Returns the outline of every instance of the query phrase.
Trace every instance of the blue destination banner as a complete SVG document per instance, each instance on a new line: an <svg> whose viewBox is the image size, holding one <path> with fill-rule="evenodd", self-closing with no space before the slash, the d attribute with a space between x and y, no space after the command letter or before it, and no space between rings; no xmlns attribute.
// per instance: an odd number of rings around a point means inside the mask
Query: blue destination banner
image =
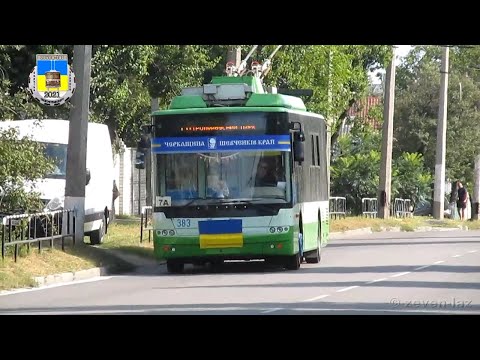
<svg viewBox="0 0 480 360"><path fill-rule="evenodd" d="M291 151L290 139L290 135L252 135L250 136L225 136L203 137L171 137L153 138L151 144L153 153L181 153L204 152L246 151L258 150L273 151Z"/></svg>

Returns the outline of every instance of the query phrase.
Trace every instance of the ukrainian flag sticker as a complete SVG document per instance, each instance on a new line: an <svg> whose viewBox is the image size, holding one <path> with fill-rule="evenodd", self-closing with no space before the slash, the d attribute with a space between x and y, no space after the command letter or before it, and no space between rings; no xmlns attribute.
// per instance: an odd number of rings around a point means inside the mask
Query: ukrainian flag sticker
<svg viewBox="0 0 480 360"><path fill-rule="evenodd" d="M41 103L45 105L54 106L62 105L71 98L75 90L75 76L68 63L68 56L65 54L36 54L36 64L29 77L29 90L36 99Z"/></svg>
<svg viewBox="0 0 480 360"><path fill-rule="evenodd" d="M204 249L213 248L234 248L243 247L242 219L232 219L230 220L211 220L199 221L199 238L200 248Z"/></svg>

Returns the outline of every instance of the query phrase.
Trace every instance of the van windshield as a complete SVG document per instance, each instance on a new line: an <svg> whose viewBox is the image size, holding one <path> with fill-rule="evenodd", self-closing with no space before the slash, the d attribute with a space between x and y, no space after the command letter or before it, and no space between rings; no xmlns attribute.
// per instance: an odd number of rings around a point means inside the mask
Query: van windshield
<svg viewBox="0 0 480 360"><path fill-rule="evenodd" d="M44 147L44 153L46 157L54 161L54 168L51 173L46 175L46 178L63 179L67 178L66 177L67 150L67 144L49 143L43 143Z"/></svg>

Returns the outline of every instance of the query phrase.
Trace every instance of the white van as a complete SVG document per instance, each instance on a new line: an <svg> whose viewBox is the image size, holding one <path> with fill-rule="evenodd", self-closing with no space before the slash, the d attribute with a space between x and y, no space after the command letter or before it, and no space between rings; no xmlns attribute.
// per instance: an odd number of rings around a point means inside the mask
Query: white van
<svg viewBox="0 0 480 360"><path fill-rule="evenodd" d="M90 177L85 189L85 205L84 234L90 237L91 244L98 244L102 242L108 225L112 216L114 173L114 167L111 141L108 128L105 124L88 123L86 167ZM63 208L65 195L67 154L69 131L69 120L44 119L40 120L30 119L28 120L0 121L0 128L16 127L19 131L19 137L31 136L34 140L45 144L45 154L49 157L55 159L56 169L44 179L39 179L36 183L36 191L40 192L46 210L58 210Z"/></svg>

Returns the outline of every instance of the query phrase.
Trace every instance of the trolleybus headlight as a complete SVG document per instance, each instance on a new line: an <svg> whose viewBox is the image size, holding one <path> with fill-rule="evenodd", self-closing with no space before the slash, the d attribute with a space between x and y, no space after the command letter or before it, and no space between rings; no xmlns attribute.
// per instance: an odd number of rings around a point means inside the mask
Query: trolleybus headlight
<svg viewBox="0 0 480 360"><path fill-rule="evenodd" d="M276 229L275 231L275 227L271 227L270 229L270 233L275 233Z"/></svg>
<svg viewBox="0 0 480 360"><path fill-rule="evenodd" d="M175 231L174 230L170 230L169 233L170 237L171 236L175 235Z"/></svg>
<svg viewBox="0 0 480 360"><path fill-rule="evenodd" d="M283 227L277 227L277 232L282 232L283 231Z"/></svg>
<svg viewBox="0 0 480 360"><path fill-rule="evenodd" d="M162 230L162 234L163 236L167 236L168 235L168 231L166 230Z"/></svg>

